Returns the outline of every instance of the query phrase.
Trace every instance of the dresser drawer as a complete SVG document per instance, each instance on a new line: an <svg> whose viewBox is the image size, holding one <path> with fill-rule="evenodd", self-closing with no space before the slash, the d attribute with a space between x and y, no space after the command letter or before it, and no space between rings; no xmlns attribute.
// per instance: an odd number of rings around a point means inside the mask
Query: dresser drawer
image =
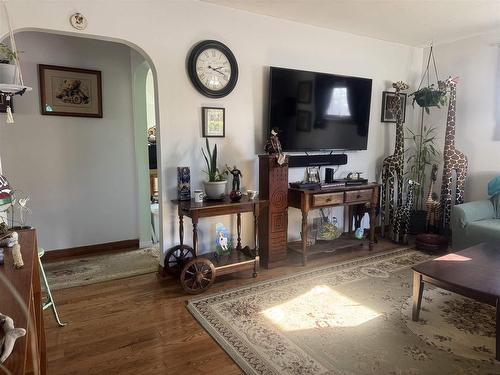
<svg viewBox="0 0 500 375"><path fill-rule="evenodd" d="M366 189L368 190L358 190L345 192L345 201L346 203L359 202L367 202L371 201L372 194L372 190L370 189Z"/></svg>
<svg viewBox="0 0 500 375"><path fill-rule="evenodd" d="M316 194L312 196L312 205L315 207L328 206L338 204L342 204L344 201L344 193L340 192L335 193Z"/></svg>

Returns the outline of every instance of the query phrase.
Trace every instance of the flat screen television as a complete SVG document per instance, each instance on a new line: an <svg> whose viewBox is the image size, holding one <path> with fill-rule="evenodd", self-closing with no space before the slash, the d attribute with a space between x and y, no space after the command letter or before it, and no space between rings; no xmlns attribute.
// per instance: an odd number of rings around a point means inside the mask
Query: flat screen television
<svg viewBox="0 0 500 375"><path fill-rule="evenodd" d="M270 75L269 130L273 128L279 128L279 137L284 151L354 150L365 150L367 145L370 111L372 83L371 79L289 69L274 67L270 67Z"/></svg>

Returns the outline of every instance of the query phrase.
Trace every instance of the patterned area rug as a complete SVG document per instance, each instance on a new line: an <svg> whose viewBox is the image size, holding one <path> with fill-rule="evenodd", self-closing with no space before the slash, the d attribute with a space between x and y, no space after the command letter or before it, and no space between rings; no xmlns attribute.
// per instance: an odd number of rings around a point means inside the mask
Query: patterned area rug
<svg viewBox="0 0 500 375"><path fill-rule="evenodd" d="M464 357L455 340L446 337L454 337L451 332L474 327L473 320L489 319L489 313L480 317L473 314L460 315L462 319L455 319L461 311L467 311L467 306L462 305L455 315L452 310L457 308L456 304L437 303L433 308L426 305L436 291L427 292L423 305L422 319L426 319L425 310L448 309L450 322L445 326L430 319L424 325L429 330L415 333L407 327L412 327L410 315L404 308L412 292L412 265L430 259L429 255L410 249L400 249L395 251L303 272L289 276L190 300L187 307L198 321L247 374L292 374L296 375L335 374L423 374L500 374L500 369L491 356L485 356L483 361ZM474 337L474 347L487 347L491 332L486 321L480 327L468 329L468 334ZM455 300L461 297L437 293L442 297ZM446 346L437 344L442 340L447 341ZM474 303L461 298L462 303Z"/></svg>
<svg viewBox="0 0 500 375"><path fill-rule="evenodd" d="M83 257L73 258L66 260L44 263L44 267L51 289L54 290L90 284L133 276L155 272L158 270L160 251L158 245L153 247L123 252Z"/></svg>

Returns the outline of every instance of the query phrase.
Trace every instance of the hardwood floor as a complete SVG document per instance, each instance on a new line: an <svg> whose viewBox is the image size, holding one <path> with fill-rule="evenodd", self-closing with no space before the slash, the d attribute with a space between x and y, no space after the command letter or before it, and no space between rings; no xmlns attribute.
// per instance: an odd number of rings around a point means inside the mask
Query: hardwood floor
<svg viewBox="0 0 500 375"><path fill-rule="evenodd" d="M62 319L69 323L65 328L58 327L49 308L44 314L47 339L49 375L96 374L210 374L226 375L242 373L230 358L193 318L185 307L185 302L191 297L184 293L177 279L169 277L162 279L155 273L141 276L55 291L54 296ZM353 258L371 254L364 248L339 250L335 255L318 255L311 258L306 267L300 266L300 255L289 252L289 260L285 266L270 270L263 269L256 279L251 278L251 270L218 278L208 293L251 283ZM400 246L381 240L371 253L387 251Z"/></svg>

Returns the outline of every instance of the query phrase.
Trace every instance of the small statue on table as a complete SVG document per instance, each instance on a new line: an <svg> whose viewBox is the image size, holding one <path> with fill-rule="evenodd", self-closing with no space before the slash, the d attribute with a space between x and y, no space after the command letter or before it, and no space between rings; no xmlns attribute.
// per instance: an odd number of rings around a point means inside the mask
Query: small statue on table
<svg viewBox="0 0 500 375"><path fill-rule="evenodd" d="M286 160L286 156L283 154L281 144L278 138L278 135L279 129L275 127L271 130L271 134L265 145L265 150L268 154L272 155L275 154L277 162L280 166L284 164Z"/></svg>
<svg viewBox="0 0 500 375"><path fill-rule="evenodd" d="M240 179L242 175L241 171L234 165L232 169L231 169L226 164L226 168L229 173L233 176L232 186L232 190L230 193L230 197L231 201L236 202L237 202L241 199L242 195L242 194L240 190Z"/></svg>

